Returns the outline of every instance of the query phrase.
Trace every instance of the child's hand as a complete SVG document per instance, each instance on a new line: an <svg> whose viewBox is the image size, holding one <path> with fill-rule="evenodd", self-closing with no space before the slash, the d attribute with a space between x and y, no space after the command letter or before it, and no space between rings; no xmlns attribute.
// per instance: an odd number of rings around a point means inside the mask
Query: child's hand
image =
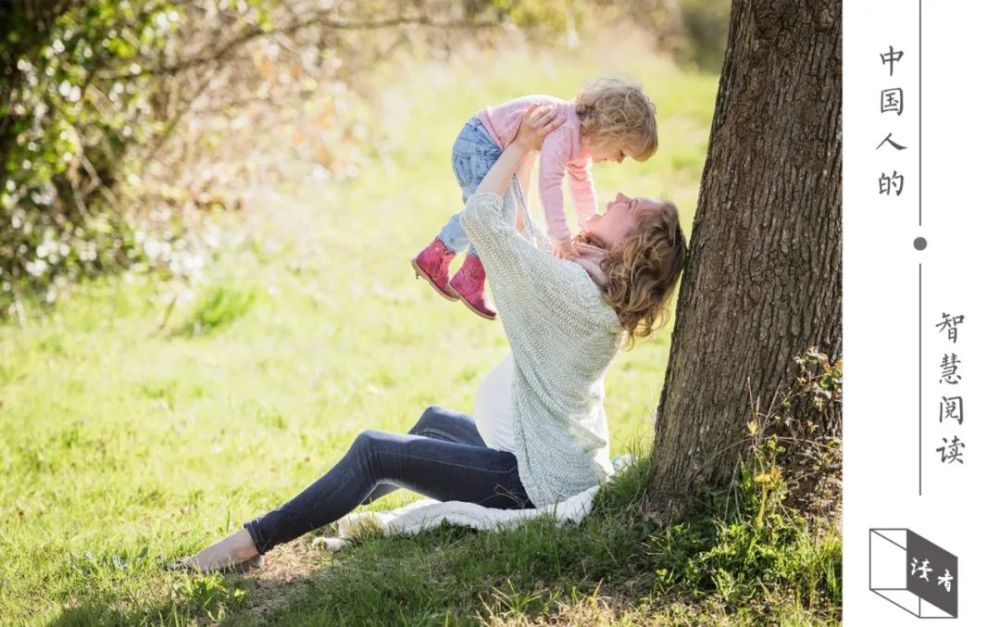
<svg viewBox="0 0 1000 627"><path fill-rule="evenodd" d="M557 116L555 108L550 105L534 104L523 114L513 141L519 144L529 151L536 151L540 150L544 139L548 134L563 124L565 119Z"/></svg>
<svg viewBox="0 0 1000 627"><path fill-rule="evenodd" d="M566 239L556 241L552 249L553 256L560 259L574 259L579 256L571 239Z"/></svg>

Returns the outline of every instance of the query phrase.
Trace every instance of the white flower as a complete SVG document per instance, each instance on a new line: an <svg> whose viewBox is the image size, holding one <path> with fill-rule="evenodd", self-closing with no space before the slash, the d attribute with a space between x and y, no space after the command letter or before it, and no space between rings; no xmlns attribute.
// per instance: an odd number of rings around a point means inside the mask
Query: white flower
<svg viewBox="0 0 1000 627"><path fill-rule="evenodd" d="M34 261L30 262L25 266L28 273L35 277L40 277L47 269L48 265L44 259L37 259Z"/></svg>

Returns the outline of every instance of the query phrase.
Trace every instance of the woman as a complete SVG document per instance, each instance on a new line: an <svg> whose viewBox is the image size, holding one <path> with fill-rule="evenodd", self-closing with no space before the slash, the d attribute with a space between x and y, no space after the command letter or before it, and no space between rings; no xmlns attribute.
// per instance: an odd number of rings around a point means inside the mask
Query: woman
<svg viewBox="0 0 1000 627"><path fill-rule="evenodd" d="M675 206L670 203L618 195L603 214L589 218L575 242L575 260L559 260L531 243L514 229L514 203L503 199L523 159L540 148L544 136L562 124L551 108L535 108L526 114L517 135L490 170L466 205L460 220L492 280L494 296L512 352L485 380L476 403L475 418L431 406L407 435L370 431L361 432L346 454L329 472L285 505L246 524L244 528L181 562L181 566L201 571L240 569L260 564L262 555L273 547L329 523L401 486L441 501L458 500L499 508L540 507L556 503L602 482L610 476L607 420L603 406L605 372L622 343L648 335L660 323L686 257L686 246Z"/></svg>

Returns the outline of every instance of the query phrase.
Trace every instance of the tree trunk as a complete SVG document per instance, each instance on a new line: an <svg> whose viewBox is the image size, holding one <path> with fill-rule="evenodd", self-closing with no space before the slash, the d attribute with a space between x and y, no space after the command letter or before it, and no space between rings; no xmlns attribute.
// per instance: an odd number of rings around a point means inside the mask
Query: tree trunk
<svg viewBox="0 0 1000 627"><path fill-rule="evenodd" d="M691 252L679 296L669 364L658 410L649 495L652 508L667 521L685 514L703 485L723 485L731 476L746 437L752 401L764 406L793 383L798 368L792 359L813 346L833 357L841 353L841 0L733 0L729 38L690 245ZM819 435L840 435L840 409L825 412Z"/></svg>

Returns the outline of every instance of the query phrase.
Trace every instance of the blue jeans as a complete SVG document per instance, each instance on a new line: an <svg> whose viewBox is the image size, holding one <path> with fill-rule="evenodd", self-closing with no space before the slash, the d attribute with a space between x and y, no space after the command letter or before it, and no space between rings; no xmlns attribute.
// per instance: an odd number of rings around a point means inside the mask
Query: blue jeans
<svg viewBox="0 0 1000 627"><path fill-rule="evenodd" d="M344 457L323 476L290 501L267 514L245 524L258 550L262 554L274 547L341 518L360 505L369 503L401 487L441 501L457 500L499 509L520 509L533 507L519 479L517 461L513 453L488 448L479 434L471 417L432 405L423 414L407 435L365 430L356 439Z"/></svg>
<svg viewBox="0 0 1000 627"><path fill-rule="evenodd" d="M462 201L464 205L502 153L502 149L497 146L482 122L474 117L463 128L453 145L452 162L453 169L462 192ZM454 214L441 230L438 236L448 249L454 252L460 252L468 248L468 254L476 255L460 222L460 212ZM516 174L505 195L504 199L506 212L517 202L522 206L527 206ZM513 210L508 214L513 216Z"/></svg>

